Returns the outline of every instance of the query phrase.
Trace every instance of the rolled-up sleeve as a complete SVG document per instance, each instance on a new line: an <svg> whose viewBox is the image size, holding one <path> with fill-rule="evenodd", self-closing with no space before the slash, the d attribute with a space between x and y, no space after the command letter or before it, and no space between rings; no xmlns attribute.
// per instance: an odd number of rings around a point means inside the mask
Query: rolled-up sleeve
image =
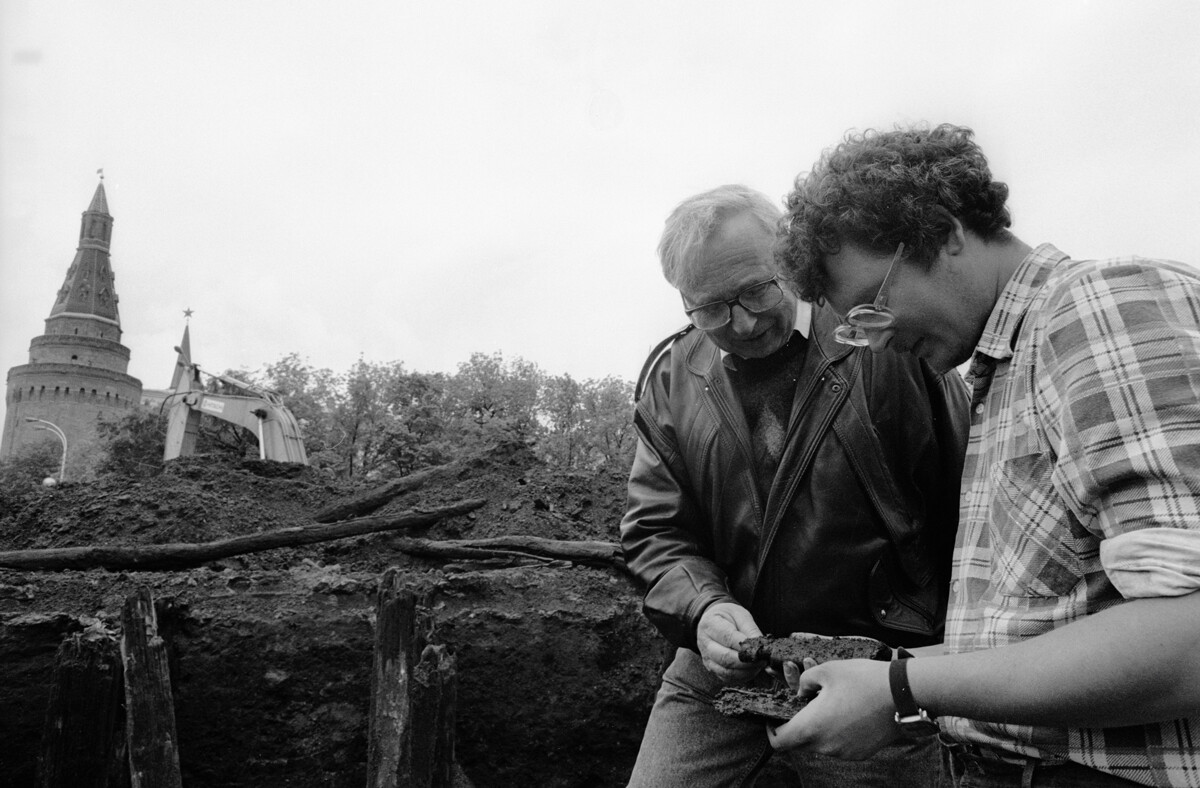
<svg viewBox="0 0 1200 788"><path fill-rule="evenodd" d="M1049 303L1053 314L1042 350L1053 385L1039 393L1044 412L1057 412L1061 417L1050 422L1049 437L1057 452L1056 485L1078 519L1100 539L1100 562L1116 589L1127 598L1184 595L1200 588L1200 324L1200 282L1194 273L1133 259L1087 271L1070 283L1063 296Z"/></svg>
<svg viewBox="0 0 1200 788"><path fill-rule="evenodd" d="M1102 542L1100 556L1103 567L1113 584L1125 598L1136 598L1185 595L1200 589L1200 531L1171 528L1147 528L1123 534Z"/></svg>

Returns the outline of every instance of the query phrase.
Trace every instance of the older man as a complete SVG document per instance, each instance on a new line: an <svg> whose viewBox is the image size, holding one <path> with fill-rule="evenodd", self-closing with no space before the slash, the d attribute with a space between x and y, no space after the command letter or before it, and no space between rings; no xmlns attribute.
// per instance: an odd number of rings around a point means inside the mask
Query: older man
<svg viewBox="0 0 1200 788"><path fill-rule="evenodd" d="M790 677L813 702L771 735L776 746L862 758L893 739L903 727L925 727L937 716L957 786L1200 786L1200 410L1200 275L1190 266L1133 257L1100 261L1074 260L1047 243L1033 248L1009 232L1006 185L995 181L970 129L946 125L853 135L826 153L788 198L789 214L779 258L805 297L824 300L847 315L846 326L883 355L906 351L944 370L971 360L972 418L944 656L894 661L891 666L858 662L826 664Z"/></svg>
<svg viewBox="0 0 1200 788"><path fill-rule="evenodd" d="M677 649L652 710L631 782L638 787L752 785L772 753L763 723L723 717L710 704L725 683L770 680L759 664L740 663L736 648L746 637L797 632L870 636L901 647L937 643L941 638L950 546L953 538L966 418L965 388L957 375L939 376L921 361L896 355L875 356L829 339L840 318L830 310L811 307L781 286L773 255L780 210L761 194L739 186L725 186L685 200L668 218L659 248L664 275L679 290L690 325L652 353L641 378L635 419L639 438L620 535L629 567L646 586L645 613ZM803 752L792 759L806 786L932 786L937 777L936 749L928 739L892 745L871 762L855 763Z"/></svg>

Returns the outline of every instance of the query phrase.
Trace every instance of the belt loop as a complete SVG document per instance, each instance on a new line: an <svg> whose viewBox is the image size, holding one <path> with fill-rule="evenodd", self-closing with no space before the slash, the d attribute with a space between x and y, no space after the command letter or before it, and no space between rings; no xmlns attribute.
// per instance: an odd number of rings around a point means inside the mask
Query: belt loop
<svg viewBox="0 0 1200 788"><path fill-rule="evenodd" d="M961 744L939 732L936 737L938 741L944 773L950 777L950 788L958 788L965 775L966 769L965 763L960 755L963 749Z"/></svg>
<svg viewBox="0 0 1200 788"><path fill-rule="evenodd" d="M1022 788L1033 788L1033 782L1034 774L1038 761L1033 759L1028 759L1024 764L1022 771L1021 784Z"/></svg>

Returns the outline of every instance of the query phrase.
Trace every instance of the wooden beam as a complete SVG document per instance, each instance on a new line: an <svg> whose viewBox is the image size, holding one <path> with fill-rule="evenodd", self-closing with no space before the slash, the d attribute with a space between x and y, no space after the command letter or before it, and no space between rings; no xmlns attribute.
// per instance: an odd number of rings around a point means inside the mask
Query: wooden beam
<svg viewBox="0 0 1200 788"><path fill-rule="evenodd" d="M323 523L335 522L370 513L402 494L418 489L430 481L440 478L456 467L456 462L423 469L361 494L350 499L333 504L317 512L313 517L316 522Z"/></svg>
<svg viewBox="0 0 1200 788"><path fill-rule="evenodd" d="M494 558L533 557L549 560L565 560L574 563L608 566L624 569L625 565L621 548L618 544L596 541L554 540L522 535L513 535L485 539L436 541L412 538L397 538L390 543L406 554L427 558L451 560L464 559L484 560Z"/></svg>
<svg viewBox="0 0 1200 788"><path fill-rule="evenodd" d="M485 499L470 499L431 509L416 509L391 517L362 518L341 523L300 526L197 544L178 543L157 545L121 546L89 546L0 552L0 567L28 570L103 569L120 571L176 570L191 568L232 556L362 535L370 533L406 529L430 525L442 519L473 511L486 503Z"/></svg>

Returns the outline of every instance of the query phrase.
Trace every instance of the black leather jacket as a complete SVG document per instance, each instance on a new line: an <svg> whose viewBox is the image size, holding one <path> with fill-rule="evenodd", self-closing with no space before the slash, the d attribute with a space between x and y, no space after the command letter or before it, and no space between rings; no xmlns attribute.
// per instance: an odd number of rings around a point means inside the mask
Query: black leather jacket
<svg viewBox="0 0 1200 788"><path fill-rule="evenodd" d="M966 386L955 371L940 377L913 356L851 348L834 343L831 332L838 319L831 309L814 308L812 329L779 470L764 501L756 485L749 430L717 348L701 331L685 331L647 368L634 417L639 438L628 487L628 505L620 530L627 566L645 586L644 613L676 645L696 649L696 624L707 605L730 600L748 608L766 634L784 635L794 631L874 636L892 645L917 646L941 641L968 421Z"/></svg>

